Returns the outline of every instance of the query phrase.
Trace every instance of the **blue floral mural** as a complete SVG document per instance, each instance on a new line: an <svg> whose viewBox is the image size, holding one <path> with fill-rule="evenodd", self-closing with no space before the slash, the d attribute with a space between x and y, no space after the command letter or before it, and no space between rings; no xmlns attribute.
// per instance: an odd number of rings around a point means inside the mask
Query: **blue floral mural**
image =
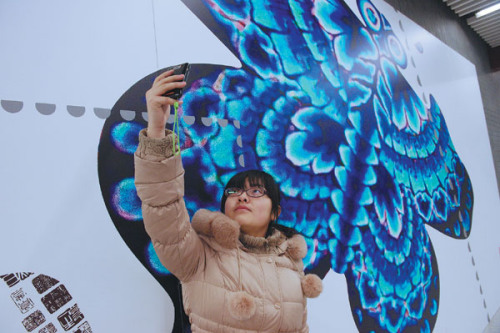
<svg viewBox="0 0 500 333"><path fill-rule="evenodd" d="M182 126L183 158L186 170L186 201L190 214L202 207L217 210L224 183L235 173L245 169L261 169L273 175L279 184L283 195L282 210L279 222L296 229L306 237L310 249L304 263L307 269L323 277L331 270L345 275L353 318L360 332L431 332L435 324L439 305L439 274L436 256L425 225L429 225L447 236L459 239L467 238L471 229L473 198L472 186L466 170L455 150L437 101L431 96L429 101L422 101L402 75L408 61L404 48L384 16L369 0L357 0L361 21L343 1L257 0L245 1L183 0L185 4L208 26L241 61L242 67L238 69L212 65L193 65L183 101L183 115L194 116L195 122ZM103 195L115 225L134 253L156 277L179 307L176 283L166 270L154 269L157 258L152 255L141 223L137 221L137 200L134 189L122 181L133 176L132 152L136 143L130 136L145 126L145 121L123 122L117 115L121 109L145 111L143 96L157 72L140 81L118 101L104 127L99 150L99 173ZM183 331L177 319L175 330Z"/></svg>

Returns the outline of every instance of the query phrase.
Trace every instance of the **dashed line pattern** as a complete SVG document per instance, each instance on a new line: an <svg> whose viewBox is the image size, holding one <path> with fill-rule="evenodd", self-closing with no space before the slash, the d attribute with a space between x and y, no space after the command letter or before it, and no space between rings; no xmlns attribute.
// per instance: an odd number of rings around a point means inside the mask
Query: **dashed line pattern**
<svg viewBox="0 0 500 333"><path fill-rule="evenodd" d="M410 54L412 54L409 41L405 32L405 28L403 23L400 19L399 22L399 26L402 32L404 32L405 38L405 44L406 48L410 55L410 62L413 68L417 70L416 65L414 57ZM415 44L415 48L418 52L422 54L423 52L423 48L422 44L419 42ZM426 95L425 88L423 93L421 97L425 104L427 105L428 103L428 99ZM417 79L417 84L422 88L424 88L420 77L417 73L416 81Z"/></svg>
<svg viewBox="0 0 500 333"><path fill-rule="evenodd" d="M7 112L13 114L21 112L26 104L21 101L1 99L0 102L1 107ZM57 108L55 103L35 103L35 108L40 114L48 116L54 114ZM120 110L119 112L122 119L126 121L133 121L138 115L147 121L147 112L140 112L132 110ZM68 114L76 118L82 117L87 111L84 106L67 105L66 110ZM226 119L216 119L205 117L200 117L201 123L205 126L212 126L215 120L219 126L224 127L230 125L230 120ZM93 107L93 113L99 118L105 120L111 115L111 108ZM182 116L181 118L184 123L189 126L194 124L196 120L196 116ZM239 120L231 120L232 124L235 128L240 129L240 124ZM237 144L241 149L243 146L241 135L237 135ZM240 166L245 167L244 156L240 155L238 159ZM172 124L174 121L174 115L171 114L166 123Z"/></svg>
<svg viewBox="0 0 500 333"><path fill-rule="evenodd" d="M473 253L472 252L470 243L468 240L467 244L469 253L471 257L471 263L476 274L476 280L479 286L479 292L483 300L483 306L485 310L487 318L488 323L490 322L490 318L485 297L484 296L482 285L480 280ZM405 41L407 49L410 54L410 60L412 67L416 70L417 68L413 56L411 56L411 52L406 32L405 35ZM421 54L425 53L424 52L423 46L419 41L415 45L415 49ZM419 75L417 75L417 82L419 86L423 88L423 84L422 83ZM405 30L403 22L400 19L399 26L402 31L405 32ZM425 104L428 103L425 91L422 95ZM462 217L459 212L459 220L462 221ZM457 201L456 197L454 201ZM466 235L467 238L470 235Z"/></svg>
<svg viewBox="0 0 500 333"><path fill-rule="evenodd" d="M486 312L487 319L488 323L490 322L490 318L488 309L482 286L477 268L476 269L476 264L473 253L472 252L470 242L467 242L468 250L471 257L471 263L475 270L476 280L479 286L479 291L481 296L483 300L483 306Z"/></svg>

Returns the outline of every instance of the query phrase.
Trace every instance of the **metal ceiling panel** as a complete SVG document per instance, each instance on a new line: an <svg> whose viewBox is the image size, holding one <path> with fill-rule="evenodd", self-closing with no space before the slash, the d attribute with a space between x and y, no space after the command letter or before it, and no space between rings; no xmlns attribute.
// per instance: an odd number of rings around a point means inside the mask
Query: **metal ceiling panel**
<svg viewBox="0 0 500 333"><path fill-rule="evenodd" d="M496 4L500 4L500 0L443 0L458 16L462 17L466 16L467 23L491 48L500 46L500 11L497 11L478 18L474 15L479 11Z"/></svg>

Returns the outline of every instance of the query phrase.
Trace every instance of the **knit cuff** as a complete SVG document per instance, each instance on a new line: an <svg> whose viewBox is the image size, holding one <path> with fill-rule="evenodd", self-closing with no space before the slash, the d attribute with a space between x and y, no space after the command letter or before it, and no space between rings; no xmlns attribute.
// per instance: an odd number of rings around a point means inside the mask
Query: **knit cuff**
<svg viewBox="0 0 500 333"><path fill-rule="evenodd" d="M165 128L165 138L151 138L147 136L147 129L142 129L139 134L139 144L137 148L136 154L141 158L149 159L158 161L173 156L173 132Z"/></svg>

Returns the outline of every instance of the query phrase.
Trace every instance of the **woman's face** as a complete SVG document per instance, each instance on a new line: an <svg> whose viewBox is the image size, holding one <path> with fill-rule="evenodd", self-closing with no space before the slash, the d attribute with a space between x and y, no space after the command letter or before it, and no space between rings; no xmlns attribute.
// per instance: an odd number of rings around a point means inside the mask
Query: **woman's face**
<svg viewBox="0 0 500 333"><path fill-rule="evenodd" d="M269 223L275 218L271 215L272 201L266 194L260 197L250 197L245 191L240 195L228 196L225 203L225 214L232 219L238 222L243 232L249 235L257 237L264 237L267 231ZM250 186L248 180L246 180L244 190L247 190L255 186Z"/></svg>

